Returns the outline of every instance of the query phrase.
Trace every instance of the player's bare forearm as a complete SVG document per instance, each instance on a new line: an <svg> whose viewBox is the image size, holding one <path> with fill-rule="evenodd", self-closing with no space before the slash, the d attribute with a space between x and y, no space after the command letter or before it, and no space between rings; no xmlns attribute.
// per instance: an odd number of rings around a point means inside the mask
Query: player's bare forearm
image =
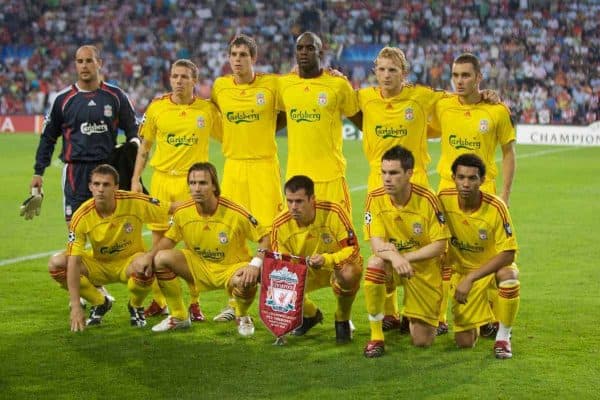
<svg viewBox="0 0 600 400"><path fill-rule="evenodd" d="M509 203L509 198L512 188L512 186L516 169L516 152L515 148L514 141L509 143L502 146L503 158L503 185L501 195L501 197L508 206Z"/></svg>
<svg viewBox="0 0 600 400"><path fill-rule="evenodd" d="M152 143L142 139L141 145L138 148L134 170L132 177L131 185L132 191L141 192L141 188L140 179L144 169L148 161L151 147L152 147Z"/></svg>
<svg viewBox="0 0 600 400"><path fill-rule="evenodd" d="M68 256L67 269L67 283L69 294L70 305L72 309L76 307L80 307L80 282L81 268L82 260L80 256Z"/></svg>
<svg viewBox="0 0 600 400"><path fill-rule="evenodd" d="M172 249L175 247L176 243L177 242L175 242L169 238L163 236L159 240L146 254L153 260L154 260L155 255L161 250L167 250Z"/></svg>
<svg viewBox="0 0 600 400"><path fill-rule="evenodd" d="M287 122L286 113L282 111L279 111L277 115L276 126L276 130L278 131L286 127L287 126Z"/></svg>
<svg viewBox="0 0 600 400"><path fill-rule="evenodd" d="M348 117L348 118L358 129L362 131L363 119L363 115L362 111L359 111L359 112L352 116Z"/></svg>
<svg viewBox="0 0 600 400"><path fill-rule="evenodd" d="M408 252L403 254L404 258L406 258L410 263L429 259L433 258L438 257L444 253L446 246L446 240L439 240L428 244L414 251Z"/></svg>
<svg viewBox="0 0 600 400"><path fill-rule="evenodd" d="M502 268L508 266L512 264L515 258L515 250L506 250L497 254L477 269L467 274L467 278L472 282L474 282L491 274L496 272Z"/></svg>

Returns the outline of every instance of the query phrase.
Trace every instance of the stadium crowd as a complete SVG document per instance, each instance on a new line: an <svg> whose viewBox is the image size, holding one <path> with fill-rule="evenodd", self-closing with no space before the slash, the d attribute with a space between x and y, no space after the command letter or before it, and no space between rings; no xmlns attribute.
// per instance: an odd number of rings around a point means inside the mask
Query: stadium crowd
<svg viewBox="0 0 600 400"><path fill-rule="evenodd" d="M481 60L486 87L496 89L512 111L517 123L588 124L599 118L600 71L599 2L592 0L565 2L548 2L540 0L453 0L448 2L404 0L399 8L396 1L273 1L160 0L132 3L111 0L100 2L80 0L8 1L0 11L0 114L43 114L57 92L68 85L74 73L72 55L80 44L91 43L102 49L104 78L121 86L130 96L140 114L156 94L167 90L170 63L177 58L189 58L201 67L198 94L208 99L213 80L230 70L227 61L227 42L235 33L244 33L255 37L259 47L258 71L288 72L293 66L295 37L308 29L321 34L327 46L324 64L342 69L356 88L375 84L370 61L350 62L343 57L348 51L359 52L361 48L380 48L387 44L398 46L404 50L411 65L410 81L450 90L451 61L458 54L466 50L477 54Z"/></svg>

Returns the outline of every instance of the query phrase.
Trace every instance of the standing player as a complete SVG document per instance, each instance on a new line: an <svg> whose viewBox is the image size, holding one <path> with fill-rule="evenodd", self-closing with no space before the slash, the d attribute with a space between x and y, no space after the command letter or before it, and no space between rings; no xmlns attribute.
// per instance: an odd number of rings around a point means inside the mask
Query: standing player
<svg viewBox="0 0 600 400"><path fill-rule="evenodd" d="M375 74L379 86L360 89L357 94L361 112L352 118L353 122L363 130L363 149L370 167L368 182L368 193L381 187L381 158L386 151L396 145L401 145L413 153L415 164L410 181L430 189L427 173L427 167L431 159L427 147L427 124L435 103L447 94L443 91L434 90L429 87L411 84L406 81L409 71L409 64L404 53L397 47L384 47L377 56L374 67ZM396 287L394 286L386 296L384 325L384 331L401 327L400 313L398 309Z"/></svg>
<svg viewBox="0 0 600 400"><path fill-rule="evenodd" d="M364 350L364 355L369 358L382 356L384 352L384 341L383 326L386 283L404 286L404 304L403 315L410 319L410 331L414 346L430 346L435 339L440 304L442 297L442 282L440 256L445 251L447 240L450 236L438 201L434 194L426 187L410 182L415 164L415 160L411 152L398 144L387 151L382 155L381 168L383 186L368 194L365 213L365 236L370 242L373 254L368 261L365 283L365 298L371 329L371 338Z"/></svg>
<svg viewBox="0 0 600 400"><path fill-rule="evenodd" d="M455 188L442 190L439 195L452 236L449 247L448 260L453 269L451 282L456 303L453 307L455 339L458 347L469 348L475 345L478 335L478 327L492 321L495 315L499 321L499 326L494 347L495 356L500 359L511 358L512 354L510 339L512 327L517 314L520 300L520 283L518 279L518 270L515 261L518 247L511 219L505 202L496 196L479 190L486 180L486 166L481 158L473 154L463 154L456 158L451 167ZM492 284L499 292L497 305L493 313L488 300L488 289Z"/></svg>
<svg viewBox="0 0 600 400"><path fill-rule="evenodd" d="M142 235L143 222L161 222L168 219L169 207L146 195L127 192L118 190L119 178L117 171L111 165L103 164L93 169L89 181L89 188L92 193L92 198L82 204L74 214L70 226L69 241L66 253L54 255L50 260L53 275L69 293L71 308L71 331L79 331L90 325L99 325L103 317L112 307L112 300L98 291L94 285L101 285L118 282L127 284L130 295L128 306L131 326L142 327L146 325L142 304L145 297L150 291L153 276L148 277L138 263L145 250ZM80 296L92 305L89 319L84 321L83 311L79 303ZM86 249L86 243L91 244L91 251Z"/></svg>
<svg viewBox="0 0 600 400"><path fill-rule="evenodd" d="M455 59L452 66L452 81L456 94L437 102L430 125L430 136L441 137L441 154L437 169L440 176L439 191L448 188L454 188L455 184L450 173L452 163L459 154L474 153L483 159L488 171L488 175L481 188L485 192L495 194L497 170L495 156L499 144L502 150L502 166L503 184L500 196L508 206L510 193L516 168L515 141L516 136L509 109L503 103L493 104L483 102L479 88L482 78L479 59L471 53L463 53ZM448 297L447 293L440 315L440 321L445 323ZM445 289L446 293L449 282L450 266L444 266ZM491 325L482 329L485 336L493 336L495 328ZM496 302L497 292L493 289L490 293L491 302Z"/></svg>
<svg viewBox="0 0 600 400"><path fill-rule="evenodd" d="M102 81L100 75L102 64L98 49L94 46L87 45L79 47L75 55L75 62L78 78L76 83L63 90L56 96L46 117L37 150L33 177L29 188L42 190L44 171L50 164L57 140L62 136L63 144L60 158L64 163L62 180L64 192L64 214L68 225L73 214L83 202L91 197L88 182L91 171L98 165L108 161L117 142L118 129L123 129L128 141L139 141L137 134L138 128L133 107L125 93L119 88Z"/></svg>
<svg viewBox="0 0 600 400"><path fill-rule="evenodd" d="M198 67L188 59L178 59L171 67L170 78L171 92L157 98L148 106L140 128L140 135L142 142L139 148L131 184L133 191L142 192L140 178L150 155L151 148L156 142L156 149L150 162L153 169L150 192L152 196L166 202L180 201L188 198L189 194L186 176L188 170L195 162L208 160L209 136L220 140L222 135L220 115L211 102L195 97L194 87L198 79ZM166 302L157 285L153 287L154 299L146 311L146 317L166 313ZM189 307L193 321L204 321L204 316L198 303L198 292L190 286L191 302ZM153 245L157 243L168 228L167 223L149 225L153 236Z"/></svg>
<svg viewBox="0 0 600 400"><path fill-rule="evenodd" d="M436 102L447 95L444 91L433 90L429 87L411 84L406 81L409 71L409 64L401 49L386 46L379 53L375 61L374 71L379 86L360 89L357 94L361 112L354 119L363 130L363 149L370 166L370 172L368 180L368 192L381 187L381 157L387 150L396 145L401 145L413 153L415 161L411 182L430 188L427 173L427 167L431 159L427 147L427 123Z"/></svg>
<svg viewBox="0 0 600 400"><path fill-rule="evenodd" d="M345 344L351 340L351 325L350 321L352 305L359 287L362 270L362 260L354 229L345 211L340 205L327 201L316 201L313 182L309 177L300 175L290 178L285 185L285 194L288 208L274 220L271 236L272 247L274 251L302 257L309 257L307 278L303 308L303 324L292 333L297 336L302 336L323 319L323 314L308 297L308 293L324 287L332 287L337 300L335 319L336 342Z"/></svg>
<svg viewBox="0 0 600 400"><path fill-rule="evenodd" d="M311 32L305 32L299 36L296 42L296 58L298 65L298 74L283 75L279 79L277 108L286 112L288 137L288 154L286 179L302 174L308 175L315 182L315 193L317 198L340 204L351 216L351 203L345 175L346 161L342 153L342 115L353 116L359 111L356 97L349 83L345 78L333 76L322 69L320 63L322 43L319 37Z"/></svg>
<svg viewBox="0 0 600 400"><path fill-rule="evenodd" d="M503 103L493 104L483 102L479 88L482 78L479 59L471 53L463 53L455 59L452 66L452 81L456 94L437 102L430 126L430 137L441 137L441 156L437 167L440 177L439 191L454 187L454 182L450 173L450 167L457 156L466 153L475 153L483 159L488 171L488 176L481 188L485 192L495 194L497 170L495 159L496 150L499 144L502 150L502 168L503 184L499 196L508 205L512 185L516 167L515 146L516 136L509 109Z"/></svg>
<svg viewBox="0 0 600 400"><path fill-rule="evenodd" d="M277 85L277 75L255 73L253 66L257 58L257 46L255 40L243 34L235 37L229 44L229 64L234 74L217 78L213 86L211 98L220 110L223 123L223 152L225 156L224 170L221 186L223 195L246 208L265 226L270 225L277 213L281 212L283 208L280 171L275 134L279 126L285 124L285 115L277 111L275 105ZM226 321L234 319L233 303L213 319L216 321Z"/></svg>
<svg viewBox="0 0 600 400"><path fill-rule="evenodd" d="M205 162L192 165L187 178L192 199L185 202L175 210L170 227L156 247L154 261L155 272L172 314L151 329L156 332L189 327L190 322L188 313L183 304L178 276L201 291L220 289L226 289L235 300L239 335L250 336L254 334L254 323L248 314L248 310L255 296L258 278L262 264L262 255L252 259L247 244L248 239L258 243L260 248L268 249L268 234L267 229L258 224L257 220L241 206L221 196L216 170L212 164ZM185 249L174 249L175 244L183 240L185 244ZM152 265L151 254L145 265Z"/></svg>

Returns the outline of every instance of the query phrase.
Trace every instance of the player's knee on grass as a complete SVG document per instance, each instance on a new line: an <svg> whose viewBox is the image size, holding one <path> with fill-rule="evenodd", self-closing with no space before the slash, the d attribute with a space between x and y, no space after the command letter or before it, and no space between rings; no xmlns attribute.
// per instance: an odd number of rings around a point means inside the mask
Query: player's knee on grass
<svg viewBox="0 0 600 400"><path fill-rule="evenodd" d="M473 348L477 341L477 329L471 329L471 330L459 332L455 333L455 340L457 347L462 348Z"/></svg>
<svg viewBox="0 0 600 400"><path fill-rule="evenodd" d="M410 324L410 329L412 340L413 345L417 347L428 347L432 345L435 338L436 328L420 320L416 319L411 319Z"/></svg>

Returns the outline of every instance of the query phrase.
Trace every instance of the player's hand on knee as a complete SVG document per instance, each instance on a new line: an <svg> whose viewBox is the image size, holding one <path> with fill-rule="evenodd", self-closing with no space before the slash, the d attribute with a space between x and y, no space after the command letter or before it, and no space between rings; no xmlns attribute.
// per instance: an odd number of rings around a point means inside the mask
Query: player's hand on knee
<svg viewBox="0 0 600 400"><path fill-rule="evenodd" d="M243 288L249 288L255 286L258 280L258 276L260 275L260 269L253 266L248 266L238 270L237 274L239 285Z"/></svg>
<svg viewBox="0 0 600 400"><path fill-rule="evenodd" d="M131 266L132 268L132 272L140 276L152 277L153 273L153 259L150 254L146 253L142 255L135 258L132 262Z"/></svg>

